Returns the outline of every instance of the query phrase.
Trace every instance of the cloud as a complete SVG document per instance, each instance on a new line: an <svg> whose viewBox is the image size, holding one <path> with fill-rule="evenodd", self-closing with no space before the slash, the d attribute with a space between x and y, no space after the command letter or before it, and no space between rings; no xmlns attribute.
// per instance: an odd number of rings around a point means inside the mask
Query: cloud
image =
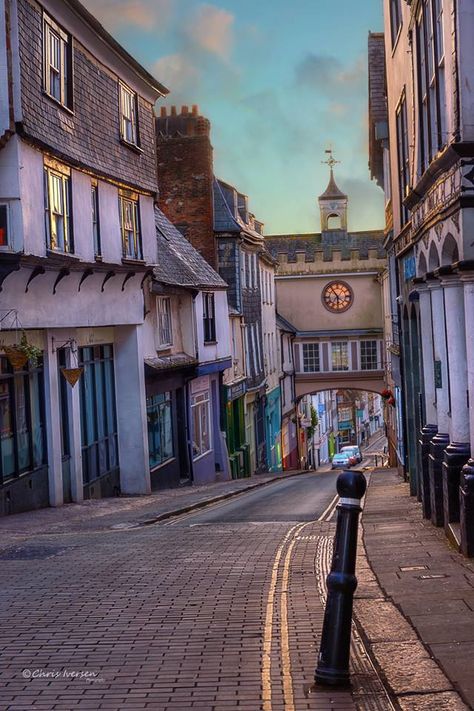
<svg viewBox="0 0 474 711"><path fill-rule="evenodd" d="M367 82L366 75L366 58L361 56L351 65L344 65L338 58L328 55L318 55L310 53L295 67L295 81L298 86L314 90L326 97L334 100L338 98L343 99L348 96L360 95L360 92L364 90Z"/></svg>
<svg viewBox="0 0 474 711"><path fill-rule="evenodd" d="M83 0L91 13L111 31L123 26L127 27L134 26L142 30L150 31L158 29L165 29L168 25L173 12L173 0Z"/></svg>
<svg viewBox="0 0 474 711"><path fill-rule="evenodd" d="M182 53L177 53L160 58L152 65L152 73L176 94L185 92L195 86L200 81L200 71L192 61L191 58Z"/></svg>
<svg viewBox="0 0 474 711"><path fill-rule="evenodd" d="M185 35L192 45L222 59L228 59L232 50L233 42L233 30L234 16L227 11L208 4L203 4L198 7L193 15L189 19L184 28Z"/></svg>

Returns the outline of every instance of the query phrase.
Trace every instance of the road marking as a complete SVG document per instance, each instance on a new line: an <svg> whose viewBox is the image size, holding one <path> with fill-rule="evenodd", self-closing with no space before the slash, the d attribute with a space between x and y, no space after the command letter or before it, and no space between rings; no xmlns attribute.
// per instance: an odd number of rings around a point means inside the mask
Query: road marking
<svg viewBox="0 0 474 711"><path fill-rule="evenodd" d="M339 498L340 497L336 494L330 503L321 515L317 520L319 521L330 520L326 518L331 513L332 516L332 511L336 506Z"/></svg>
<svg viewBox="0 0 474 711"><path fill-rule="evenodd" d="M288 598L289 592L288 588L289 578L289 569L292 551L297 539L294 537L289 546L286 555L284 563L281 587L280 603L281 621L281 652L285 711L295 711L294 702L289 641L288 612ZM305 524L299 529L298 534L304 526L309 524Z"/></svg>

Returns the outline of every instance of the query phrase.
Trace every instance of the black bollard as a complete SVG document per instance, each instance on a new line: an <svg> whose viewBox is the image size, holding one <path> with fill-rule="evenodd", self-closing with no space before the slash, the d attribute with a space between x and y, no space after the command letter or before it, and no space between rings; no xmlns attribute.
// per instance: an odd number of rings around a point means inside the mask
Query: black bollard
<svg viewBox="0 0 474 711"><path fill-rule="evenodd" d="M461 539L461 551L465 556L474 557L474 458L471 458L462 470L461 479L461 484L459 493L460 499L460 517Z"/></svg>
<svg viewBox="0 0 474 711"><path fill-rule="evenodd" d="M331 570L327 578L328 591L319 656L315 676L316 684L328 686L346 686L350 685L349 666L353 597L357 584L355 572L357 545L358 519L361 511L360 502L366 490L366 480L361 471L342 471L337 481L337 491L340 497Z"/></svg>

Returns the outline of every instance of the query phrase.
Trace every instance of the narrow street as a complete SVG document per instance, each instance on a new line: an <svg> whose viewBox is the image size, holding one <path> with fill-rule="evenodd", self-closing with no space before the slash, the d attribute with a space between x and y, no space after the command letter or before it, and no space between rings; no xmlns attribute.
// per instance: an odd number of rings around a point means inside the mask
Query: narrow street
<svg viewBox="0 0 474 711"><path fill-rule="evenodd" d="M2 553L1 641L3 686L1 708L15 711L30 709L185 709L221 709L238 708L264 711L355 708L349 692L311 691L323 613L323 581L328 564L334 524L327 521L334 511L336 471L303 474L238 496L228 501L160 523L126 530L93 530L32 537Z"/></svg>

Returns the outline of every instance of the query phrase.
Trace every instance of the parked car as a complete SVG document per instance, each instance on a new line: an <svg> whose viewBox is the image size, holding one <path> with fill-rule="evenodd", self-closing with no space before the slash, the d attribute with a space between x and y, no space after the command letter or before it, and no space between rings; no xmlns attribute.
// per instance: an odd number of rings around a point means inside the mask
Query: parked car
<svg viewBox="0 0 474 711"><path fill-rule="evenodd" d="M351 466L350 459L350 454L347 452L341 452L333 456L331 464L332 464L332 469L341 468L347 468Z"/></svg>
<svg viewBox="0 0 474 711"><path fill-rule="evenodd" d="M359 463L361 462L363 458L359 447L354 445L350 446L345 446L341 448L341 453L343 453L347 452L350 456L355 458L355 463Z"/></svg>

